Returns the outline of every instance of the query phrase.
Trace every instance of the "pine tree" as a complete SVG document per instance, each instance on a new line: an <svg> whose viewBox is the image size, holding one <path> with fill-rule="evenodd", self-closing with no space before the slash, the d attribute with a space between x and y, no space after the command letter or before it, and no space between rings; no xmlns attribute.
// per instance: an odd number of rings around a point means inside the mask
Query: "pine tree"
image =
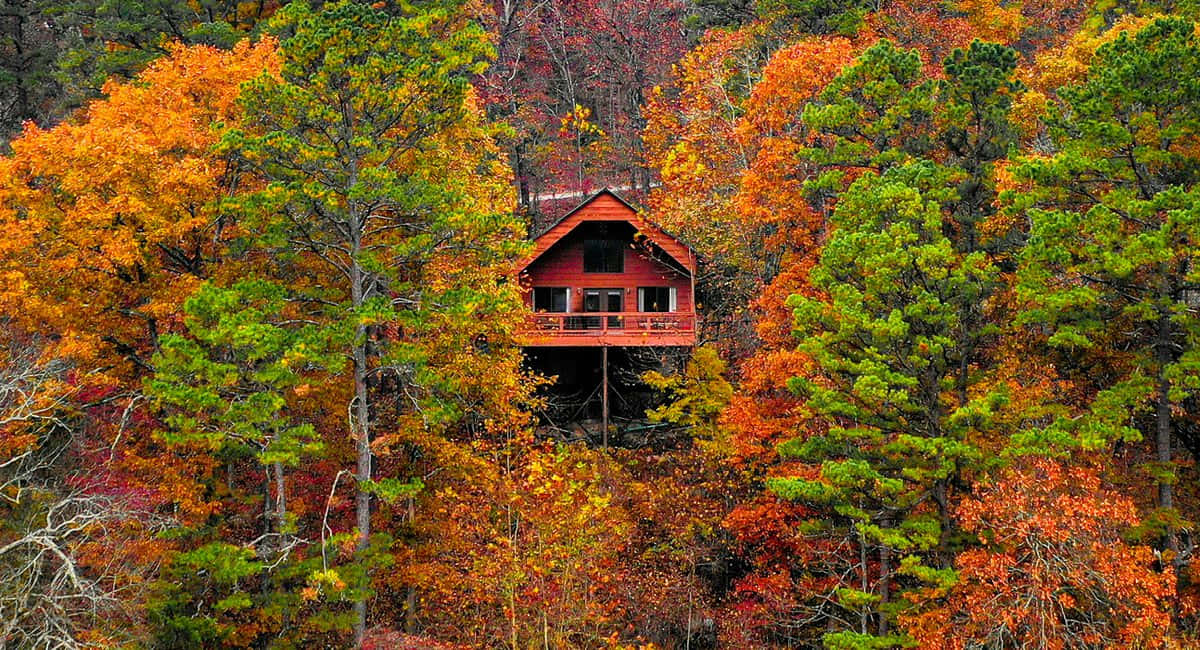
<svg viewBox="0 0 1200 650"><path fill-rule="evenodd" d="M882 42L868 50L804 115L807 122L829 135L830 147L809 153L827 170L808 186L814 197L833 203L829 237L809 278L814 294L792 296L800 351L812 360L817 371L788 382L811 413L809 430L778 448L782 456L799 460L809 470L799 476L773 479L768 484L775 493L808 506L813 515L804 527L856 549L857 559L843 558L855 579L840 578L834 599L855 624L823 636L829 647L888 647L905 641L892 625L907 600L896 595L927 583L948 584L958 544L952 514L954 498L987 463L979 443L996 410L1007 400L1003 390L985 382L992 364L985 348L999 331L984 315L984 306L1002 285L991 247L1000 243L977 235L976 227L991 216L993 162L1006 154L1011 135L1005 124L1016 57L1008 48L977 42L967 50L955 50L945 63L945 81L919 83L919 58ZM913 138L902 137L914 117L921 126Z"/></svg>
<svg viewBox="0 0 1200 650"><path fill-rule="evenodd" d="M240 196L229 204L243 227L256 235L250 248L268 253L291 289L290 300L304 304L312 317L328 329L349 361L350 436L356 446L356 531L359 554L369 551L373 494L389 498L409 494L418 483L399 477L376 477L374 443L382 399L420 427L435 427L460 415L453 403L440 398L458 382L454 368L435 364L447 343L464 345L499 314L511 314L517 303L515 289L496 281L520 249L519 225L508 212L506 178L499 170L495 149L473 103L469 82L490 50L484 32L465 18L458 2L369 6L345 1L316 12L301 3L289 5L273 19L273 28L283 35L281 75L264 75L243 88L246 129L232 132L223 146L239 155L246 169L265 181L264 189ZM357 592L355 634L360 644L366 625L365 591Z"/></svg>
<svg viewBox="0 0 1200 650"><path fill-rule="evenodd" d="M1173 411L1200 389L1200 320L1195 315L1199 277L1196 245L1200 238L1200 206L1196 183L1200 178L1200 50L1191 21L1163 18L1134 35L1124 33L1098 49L1084 81L1058 91L1063 103L1045 120L1056 151L1050 157L1030 158L1016 170L1019 178L1029 182L1033 191L1011 197L1014 208L1026 210L1030 221L1029 243L1023 255L1020 290L1031 306L1020 316L1023 323L1050 328L1049 345L1064 351L1101 351L1111 346L1129 351L1121 378L1096 394L1090 416L1075 422L1063 421L1046 433L1054 440L1098 448L1116 438L1153 438L1157 455L1150 469L1158 485L1159 521L1165 526L1169 545L1177 544L1171 530L1180 526L1174 500Z"/></svg>

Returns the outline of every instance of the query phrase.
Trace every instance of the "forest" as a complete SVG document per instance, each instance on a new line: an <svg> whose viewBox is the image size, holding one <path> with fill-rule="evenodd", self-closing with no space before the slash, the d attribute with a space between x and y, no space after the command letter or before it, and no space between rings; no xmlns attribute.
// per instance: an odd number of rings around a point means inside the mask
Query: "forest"
<svg viewBox="0 0 1200 650"><path fill-rule="evenodd" d="M1 0L0 5L0 648L744 649L1067 649L1200 647L1200 126L1200 4L1185 0ZM562 383L532 362L525 336L537 300L517 274L538 236L586 197L607 186L694 253L695 346L669 350L633 376L648 397L626 419L609 424L606 354L603 429L556 425Z"/></svg>

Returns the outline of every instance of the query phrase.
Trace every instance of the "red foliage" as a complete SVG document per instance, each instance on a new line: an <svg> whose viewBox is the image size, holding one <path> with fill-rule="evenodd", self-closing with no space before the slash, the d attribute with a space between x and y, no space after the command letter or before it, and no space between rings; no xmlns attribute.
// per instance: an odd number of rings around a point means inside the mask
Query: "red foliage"
<svg viewBox="0 0 1200 650"><path fill-rule="evenodd" d="M645 124L641 107L651 88L661 82L685 50L683 19L686 5L678 0L638 0L631 2L603 0L572 3L557 1L540 3L494 2L485 21L496 36L497 59L479 82L489 115L505 119L516 131L510 146L523 204L537 194L559 191L585 191L605 185L646 185L648 179L639 137ZM558 137L578 107L587 110L596 129L583 133L580 139Z"/></svg>
<svg viewBox="0 0 1200 650"><path fill-rule="evenodd" d="M465 650L468 646L459 645L442 642L428 637L409 634L386 628L373 628L368 630L363 640L362 650Z"/></svg>

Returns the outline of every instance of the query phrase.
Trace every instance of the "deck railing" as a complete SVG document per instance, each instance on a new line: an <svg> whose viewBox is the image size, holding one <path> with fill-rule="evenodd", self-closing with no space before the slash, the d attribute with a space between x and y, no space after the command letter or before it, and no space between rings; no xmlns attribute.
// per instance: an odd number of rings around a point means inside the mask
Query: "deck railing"
<svg viewBox="0 0 1200 650"><path fill-rule="evenodd" d="M643 334L652 336L656 334L670 335L695 332L696 314L688 312L538 312L532 317L529 329L531 334L539 336L565 336L585 338L610 334Z"/></svg>

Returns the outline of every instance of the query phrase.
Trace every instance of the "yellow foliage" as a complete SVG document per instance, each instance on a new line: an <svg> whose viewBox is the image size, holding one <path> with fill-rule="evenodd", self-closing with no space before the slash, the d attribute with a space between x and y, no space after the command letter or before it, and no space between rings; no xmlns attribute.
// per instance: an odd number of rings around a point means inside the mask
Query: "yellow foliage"
<svg viewBox="0 0 1200 650"><path fill-rule="evenodd" d="M1001 3L994 0L958 0L957 9L966 14L968 23L971 27L975 37L987 41L1008 44L1016 42L1028 21L1022 13L1022 3L1018 2Z"/></svg>

